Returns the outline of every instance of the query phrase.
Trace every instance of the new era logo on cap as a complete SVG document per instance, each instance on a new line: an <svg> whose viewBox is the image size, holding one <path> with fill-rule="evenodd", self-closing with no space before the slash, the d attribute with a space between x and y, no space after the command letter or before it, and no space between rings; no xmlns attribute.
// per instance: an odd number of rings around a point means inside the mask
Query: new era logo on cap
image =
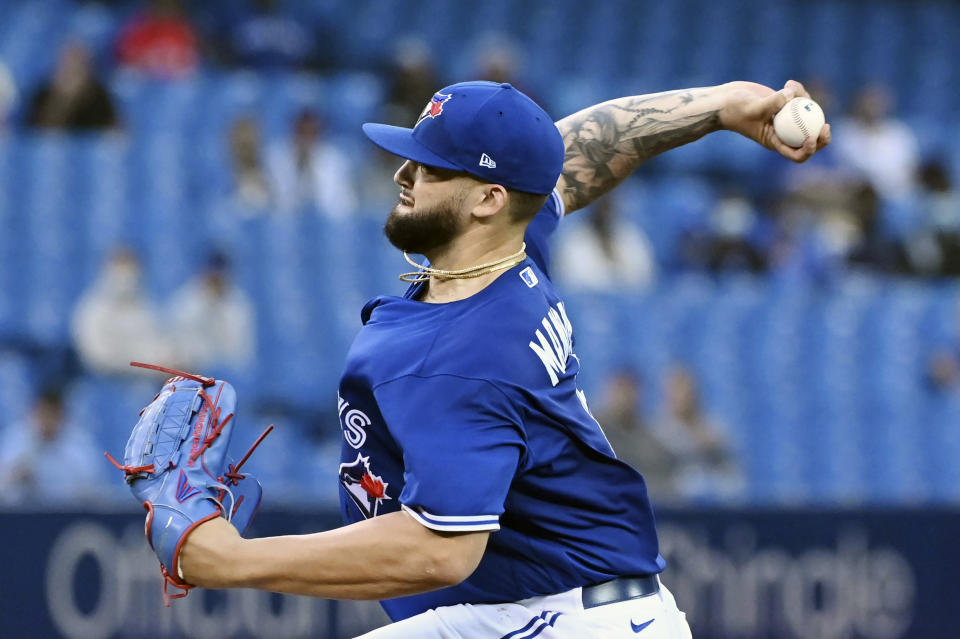
<svg viewBox="0 0 960 639"><path fill-rule="evenodd" d="M480 166L490 168L496 168L497 166L496 162L487 154L483 153L481 156L479 163Z"/></svg>

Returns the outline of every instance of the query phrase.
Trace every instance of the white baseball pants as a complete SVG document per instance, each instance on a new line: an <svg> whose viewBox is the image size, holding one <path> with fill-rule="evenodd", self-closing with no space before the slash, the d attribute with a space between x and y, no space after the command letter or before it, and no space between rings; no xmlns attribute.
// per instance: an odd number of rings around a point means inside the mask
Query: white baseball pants
<svg viewBox="0 0 960 639"><path fill-rule="evenodd" d="M659 592L648 596L602 605L584 610L579 588L560 594L533 598L513 603L499 604L462 604L436 608L365 634L358 639L633 639L691 639L691 632L684 613L679 610L671 593L661 583Z"/></svg>

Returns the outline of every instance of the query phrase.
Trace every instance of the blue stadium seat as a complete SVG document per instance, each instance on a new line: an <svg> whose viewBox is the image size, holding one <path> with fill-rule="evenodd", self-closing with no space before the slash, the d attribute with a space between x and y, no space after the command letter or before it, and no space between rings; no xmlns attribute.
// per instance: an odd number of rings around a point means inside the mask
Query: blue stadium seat
<svg viewBox="0 0 960 639"><path fill-rule="evenodd" d="M88 374L70 386L66 399L66 409L71 418L89 428L99 443L118 460L122 454L132 427L137 421L140 410L152 400L165 379L163 375L150 373L134 374L125 379Z"/></svg>
<svg viewBox="0 0 960 639"><path fill-rule="evenodd" d="M960 453L960 433L956 427L960 420L960 402L955 394L947 393L930 394L924 398L921 432L929 444L925 449L926 461L921 469L927 473L934 499L954 501L960 498L960 467L956 462Z"/></svg>
<svg viewBox="0 0 960 639"><path fill-rule="evenodd" d="M668 267L675 267L679 259L678 244L682 233L686 230L703 228L707 223L716 195L710 185L702 179L686 176L663 176L649 184L649 201L655 224L644 225L645 230L663 264Z"/></svg>
<svg viewBox="0 0 960 639"><path fill-rule="evenodd" d="M8 351L0 350L0 408L5 416L3 426L20 423L27 418L31 407L33 396L37 389L37 383L29 362L25 356Z"/></svg>

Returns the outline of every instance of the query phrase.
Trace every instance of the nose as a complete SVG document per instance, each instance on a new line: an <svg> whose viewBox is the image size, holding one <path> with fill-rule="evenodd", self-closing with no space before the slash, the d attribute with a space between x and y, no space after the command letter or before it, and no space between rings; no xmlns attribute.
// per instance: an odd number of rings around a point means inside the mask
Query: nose
<svg viewBox="0 0 960 639"><path fill-rule="evenodd" d="M408 189L412 184L412 174L415 166L413 162L407 159L397 170L393 178L394 182L400 186Z"/></svg>

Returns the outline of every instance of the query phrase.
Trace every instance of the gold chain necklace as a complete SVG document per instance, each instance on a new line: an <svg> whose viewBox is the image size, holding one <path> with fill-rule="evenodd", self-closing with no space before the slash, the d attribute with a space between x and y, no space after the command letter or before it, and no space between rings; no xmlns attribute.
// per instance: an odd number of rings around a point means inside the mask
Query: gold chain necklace
<svg viewBox="0 0 960 639"><path fill-rule="evenodd" d="M433 277L440 279L466 279L480 277L494 272L511 268L526 259L525 244L524 242L518 252L495 261L480 265L457 270L443 270L417 264L406 252L402 253L407 262L418 269L418 271L403 273L399 275L399 280L410 283L417 283L426 281Z"/></svg>

